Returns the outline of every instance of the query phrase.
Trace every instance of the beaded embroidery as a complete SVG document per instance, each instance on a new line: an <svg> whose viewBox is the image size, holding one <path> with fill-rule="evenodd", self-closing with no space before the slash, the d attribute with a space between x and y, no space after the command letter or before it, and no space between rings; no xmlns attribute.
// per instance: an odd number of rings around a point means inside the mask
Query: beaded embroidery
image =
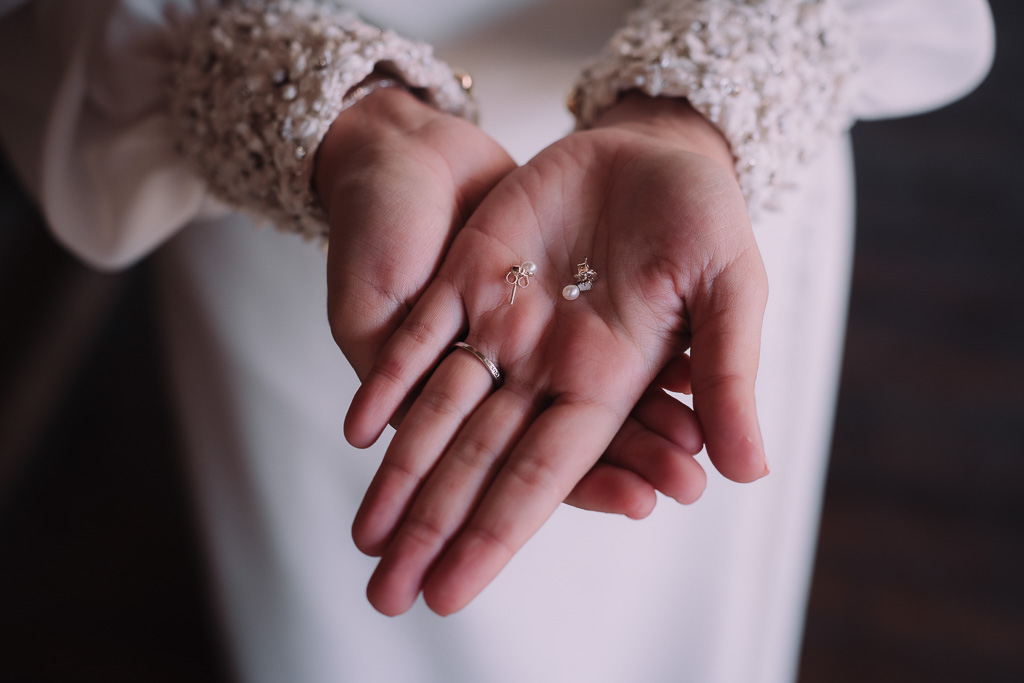
<svg viewBox="0 0 1024 683"><path fill-rule="evenodd" d="M685 98L719 128L731 146L741 188L753 217L763 208L778 208L778 190L790 184L797 164L810 156L827 139L852 126L853 79L856 71L853 37L844 16L834 0L649 0L629 15L627 24L615 34L601 56L584 70L569 100L579 128L589 127L625 92L638 89L649 95Z"/></svg>
<svg viewBox="0 0 1024 683"><path fill-rule="evenodd" d="M216 197L270 221L282 230L298 232L307 238L327 238L326 216L312 189L315 150L343 106L343 96L381 64L440 110L473 120L477 111L459 76L433 55L431 47L363 23L353 14L326 2L306 0L266 0L234 3L196 16L178 32L181 44L170 87L170 109L178 127L175 136L177 148L194 163Z"/></svg>

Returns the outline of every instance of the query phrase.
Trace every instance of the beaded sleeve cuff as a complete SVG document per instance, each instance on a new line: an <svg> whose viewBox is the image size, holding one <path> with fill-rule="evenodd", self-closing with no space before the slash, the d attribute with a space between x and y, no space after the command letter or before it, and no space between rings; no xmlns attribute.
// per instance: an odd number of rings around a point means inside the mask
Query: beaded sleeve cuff
<svg viewBox="0 0 1024 683"><path fill-rule="evenodd" d="M306 0L241 0L199 15L180 27L181 43L170 84L170 110L177 127L175 138L177 148L194 163L216 197L232 205L269 220L283 230L297 232L308 238L327 238L326 216L311 186L315 151L332 122L345 106L344 96L377 68L395 76L431 104L444 111L473 120L477 111L459 76L433 55L431 47L370 26L329 2Z"/></svg>
<svg viewBox="0 0 1024 683"><path fill-rule="evenodd" d="M579 128L589 127L628 90L640 90L649 95L685 98L719 128L731 146L740 183L752 217L762 208L777 208L778 190L790 184L796 165L811 155L827 139L852 125L853 78L856 71L855 50L848 24L834 0L649 0L631 14L626 25L615 34L602 55L585 69L569 100Z"/></svg>

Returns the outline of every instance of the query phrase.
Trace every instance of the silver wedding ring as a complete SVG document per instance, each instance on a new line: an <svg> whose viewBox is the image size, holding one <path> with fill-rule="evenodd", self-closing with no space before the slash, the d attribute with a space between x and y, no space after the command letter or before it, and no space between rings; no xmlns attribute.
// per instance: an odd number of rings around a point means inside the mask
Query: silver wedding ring
<svg viewBox="0 0 1024 683"><path fill-rule="evenodd" d="M466 350L474 355L489 371L495 381L500 381L501 374L495 363L490 360L487 356L478 349L465 342L460 341L454 343L454 347Z"/></svg>

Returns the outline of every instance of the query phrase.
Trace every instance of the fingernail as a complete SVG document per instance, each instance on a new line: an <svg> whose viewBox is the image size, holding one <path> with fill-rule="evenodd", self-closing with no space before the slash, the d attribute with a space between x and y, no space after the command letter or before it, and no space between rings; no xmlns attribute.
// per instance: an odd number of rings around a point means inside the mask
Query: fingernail
<svg viewBox="0 0 1024 683"><path fill-rule="evenodd" d="M764 459L764 475L762 476L766 476L771 473L769 462L767 456L765 456Z"/></svg>

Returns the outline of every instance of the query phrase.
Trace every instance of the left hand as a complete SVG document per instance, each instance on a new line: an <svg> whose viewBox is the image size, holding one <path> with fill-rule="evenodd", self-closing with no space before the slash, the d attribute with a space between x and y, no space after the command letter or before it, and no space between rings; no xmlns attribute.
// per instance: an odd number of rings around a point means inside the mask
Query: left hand
<svg viewBox="0 0 1024 683"><path fill-rule="evenodd" d="M497 390L478 360L463 351L448 354L435 370L398 431L355 519L354 538L363 551L383 555L367 591L372 604L387 615L406 611L422 589L429 607L444 615L462 608L491 580L597 462L657 374L691 347L693 400L712 462L726 477L747 482L767 473L753 398L762 317L767 293L766 277L724 141L687 103L632 95L610 112L596 129L567 136L506 177L484 200L454 241L437 277L379 356L353 402L346 426L357 434L377 434L419 380L469 324L466 339L500 366L505 380ZM560 295L585 256L598 272L597 284L573 302ZM514 307L509 305L508 267L529 260L539 265L530 287L518 291ZM704 485L701 467L691 459L692 480Z"/></svg>
<svg viewBox="0 0 1024 683"><path fill-rule="evenodd" d="M369 372L380 350L396 330L434 276L455 234L491 189L516 166L500 146L475 125L439 111L401 89L383 88L372 93L338 115L317 153L317 185L329 217L331 233L328 261L328 311L334 338L361 378ZM580 483L568 501L580 507L643 518L654 507L655 487L683 501L694 497L692 484L683 484L680 474L692 454L700 450L703 442L690 412L655 387L645 397L599 464ZM375 441L377 434L349 434L355 446L364 447ZM405 406L391 416L396 428ZM672 387L673 378L667 376L660 386Z"/></svg>

